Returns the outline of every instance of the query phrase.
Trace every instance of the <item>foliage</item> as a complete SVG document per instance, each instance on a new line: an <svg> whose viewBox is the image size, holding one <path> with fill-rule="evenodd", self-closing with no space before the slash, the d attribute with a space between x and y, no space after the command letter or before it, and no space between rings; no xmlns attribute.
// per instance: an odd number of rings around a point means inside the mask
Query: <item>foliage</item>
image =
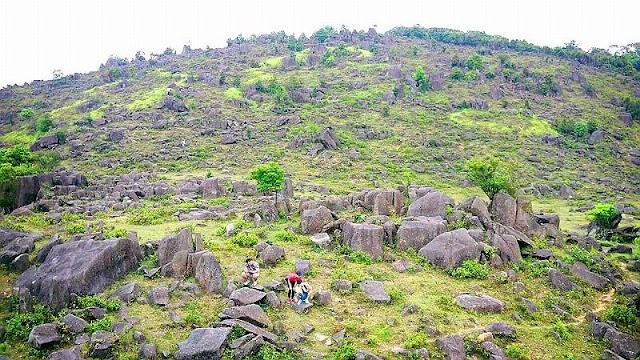
<svg viewBox="0 0 640 360"><path fill-rule="evenodd" d="M356 357L357 351L354 345L348 341L344 341L341 346L335 347L331 354L331 360L354 360Z"/></svg>
<svg viewBox="0 0 640 360"><path fill-rule="evenodd" d="M400 303L405 299L406 295L405 291L403 289L395 287L391 287L387 291L391 299L392 304L393 303Z"/></svg>
<svg viewBox="0 0 640 360"><path fill-rule="evenodd" d="M335 31L333 27L329 26L324 26L324 27L318 30L312 34L312 35L315 39L321 43L323 43L331 36L335 33Z"/></svg>
<svg viewBox="0 0 640 360"><path fill-rule="evenodd" d="M598 227L608 229L612 229L615 224L616 220L620 215L617 209L613 204L607 203L597 203L592 210L588 210L586 214L589 219L595 223Z"/></svg>
<svg viewBox="0 0 640 360"><path fill-rule="evenodd" d="M288 242L305 243L308 238L305 236L294 233L290 231L284 230L279 230L274 233L273 236L276 240L284 242Z"/></svg>
<svg viewBox="0 0 640 360"><path fill-rule="evenodd" d="M111 331L113 324L113 320L112 316L108 315L101 319L92 321L88 324L87 329L89 333L93 333L97 331Z"/></svg>
<svg viewBox="0 0 640 360"><path fill-rule="evenodd" d="M353 262L359 264L370 265L374 262L373 261L370 255L367 253L363 251L359 250L355 251L352 251L349 255L349 260Z"/></svg>
<svg viewBox="0 0 640 360"><path fill-rule="evenodd" d="M235 244L241 247L251 248L252 247L256 245L259 241L259 237L254 233L244 232L242 232L238 234L231 238L231 243Z"/></svg>
<svg viewBox="0 0 640 360"><path fill-rule="evenodd" d="M539 84L537 88L537 92L541 95L555 95L559 93L559 87L557 83L556 83L551 75L548 74L544 76L544 80Z"/></svg>
<svg viewBox="0 0 640 360"><path fill-rule="evenodd" d="M475 185L480 187L491 200L499 191L505 191L510 194L514 195L515 189L512 177L512 168L494 156L486 159L471 159L466 162L468 172L467 176Z"/></svg>
<svg viewBox="0 0 640 360"><path fill-rule="evenodd" d="M528 354L528 350L526 346L521 344L510 344L506 347L505 352L505 354L510 358L517 360L526 360L529 358Z"/></svg>
<svg viewBox="0 0 640 360"><path fill-rule="evenodd" d="M452 74L451 72L450 78L455 81L459 81L463 79L464 77L464 72L458 67L453 67L452 70Z"/></svg>
<svg viewBox="0 0 640 360"><path fill-rule="evenodd" d="M33 312L17 313L6 320L5 329L7 337L16 339L18 340L27 341L32 328L38 325L48 322L52 317L49 309L39 304L35 304Z"/></svg>
<svg viewBox="0 0 640 360"><path fill-rule="evenodd" d="M184 305L186 312L185 311L184 321L190 324L194 324L199 326L203 326L202 310L203 305L197 301L193 300L188 302Z"/></svg>
<svg viewBox="0 0 640 360"><path fill-rule="evenodd" d="M627 96L624 100L624 104L625 110L631 114L633 120L640 120L640 99L633 99Z"/></svg>
<svg viewBox="0 0 640 360"><path fill-rule="evenodd" d="M114 227L114 225L103 230L103 236L105 239L118 238L123 238L127 236L128 232L126 229Z"/></svg>
<svg viewBox="0 0 640 360"><path fill-rule="evenodd" d="M570 330L569 329L565 323L560 320L557 320L552 326L553 331L554 331L559 335L562 340L568 340L571 336Z"/></svg>
<svg viewBox="0 0 640 360"><path fill-rule="evenodd" d="M338 46L332 49L329 49L324 52L321 58L321 63L328 67L334 66L337 60L344 57L349 56L350 52L347 48L344 43L340 43Z"/></svg>
<svg viewBox="0 0 640 360"><path fill-rule="evenodd" d="M22 108L19 114L22 118L29 119L33 117L34 115L34 110L31 108Z"/></svg>
<svg viewBox="0 0 640 360"><path fill-rule="evenodd" d="M618 304L614 304L606 310L604 314L604 318L617 324L621 326L631 326L635 325L637 321L637 317L633 311L630 307Z"/></svg>
<svg viewBox="0 0 640 360"><path fill-rule="evenodd" d="M554 125L557 131L562 134L572 136L576 139L585 139L590 135L597 130L597 125L594 120L582 121L576 121L572 119L568 119L564 118L556 121Z"/></svg>
<svg viewBox="0 0 640 360"><path fill-rule="evenodd" d="M257 181L257 190L260 192L268 192L266 191L276 192L282 190L284 185L284 171L276 162L271 162L265 165L259 165L250 173L250 178Z"/></svg>
<svg viewBox="0 0 640 360"><path fill-rule="evenodd" d="M570 255L574 261L578 261L588 266L587 267L591 268L594 266L594 262L592 253L585 249L576 245L572 245L569 250Z"/></svg>
<svg viewBox="0 0 640 360"><path fill-rule="evenodd" d="M476 259L472 260L466 260L457 268L452 271L451 275L457 278L463 279L465 278L482 279L486 279L489 274L489 268L486 264L482 264Z"/></svg>
<svg viewBox="0 0 640 360"><path fill-rule="evenodd" d="M553 265L549 260L538 260L540 261L535 261L528 264L527 267L527 271L528 271L534 275L540 277L545 276L548 274L549 270Z"/></svg>
<svg viewBox="0 0 640 360"><path fill-rule="evenodd" d="M83 224L79 223L74 223L66 226L65 230L69 235L80 234L84 233L87 231L85 226Z"/></svg>
<svg viewBox="0 0 640 360"><path fill-rule="evenodd" d="M470 81L477 80L479 76L479 74L477 70L470 70L465 73L463 79L466 81Z"/></svg>
<svg viewBox="0 0 640 360"><path fill-rule="evenodd" d="M78 298L77 303L80 308L95 307L99 307L104 308L111 312L120 310L120 302L117 297L111 298L113 299L106 300L96 295L89 295L91 296L86 296Z"/></svg>
<svg viewBox="0 0 640 360"><path fill-rule="evenodd" d="M421 92L425 92L431 88L430 80L427 78L423 67L422 66L418 66L413 76L413 77L416 82L418 88Z"/></svg>
<svg viewBox="0 0 640 360"><path fill-rule="evenodd" d="M417 331L408 335L404 342L404 346L409 349L415 349L425 347L429 342L429 336L425 332L421 331Z"/></svg>
<svg viewBox="0 0 640 360"><path fill-rule="evenodd" d="M161 207L145 206L130 210L127 219L127 223L135 225L155 225L162 224L167 216L170 214L167 208L161 206Z"/></svg>
<svg viewBox="0 0 640 360"><path fill-rule="evenodd" d="M43 134L48 132L53 126L53 121L50 115L48 114L43 114L36 122L36 132Z"/></svg>
<svg viewBox="0 0 640 360"><path fill-rule="evenodd" d="M476 53L472 55L465 61L465 66L470 70L482 70L484 66L483 62L483 58L480 54Z"/></svg>

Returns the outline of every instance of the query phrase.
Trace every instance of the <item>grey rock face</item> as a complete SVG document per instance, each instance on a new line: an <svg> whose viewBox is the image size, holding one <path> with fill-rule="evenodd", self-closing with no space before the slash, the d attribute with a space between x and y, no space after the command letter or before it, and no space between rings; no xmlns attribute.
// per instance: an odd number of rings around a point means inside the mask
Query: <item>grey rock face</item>
<svg viewBox="0 0 640 360"><path fill-rule="evenodd" d="M61 321L71 333L79 333L84 331L88 324L85 320L74 315L70 313L62 317Z"/></svg>
<svg viewBox="0 0 640 360"><path fill-rule="evenodd" d="M222 319L238 319L246 321L258 326L265 327L271 327L271 322L266 314L263 309L259 306L255 304L249 304L251 305L238 306L226 308L219 316Z"/></svg>
<svg viewBox="0 0 640 360"><path fill-rule="evenodd" d="M74 347L67 349L60 350L52 353L45 360L83 360L84 358L82 357L81 350L79 346L74 346Z"/></svg>
<svg viewBox="0 0 640 360"><path fill-rule="evenodd" d="M215 256L209 252L206 252L198 261L194 272L194 276L203 289L209 292L222 293L223 289L223 276L220 264Z"/></svg>
<svg viewBox="0 0 640 360"><path fill-rule="evenodd" d="M84 240L69 242L55 246L51 250L44 263L39 268L33 267L20 275L16 282L16 287L25 287L30 289L31 293L54 310L60 310L68 304L71 294L94 294L102 292L105 288L136 267L142 256L135 234L131 234L126 238L99 241L93 240Z"/></svg>
<svg viewBox="0 0 640 360"><path fill-rule="evenodd" d="M384 229L380 226L369 224L356 224L348 222L343 225L343 245L346 246L355 251L360 250L370 255L375 259L383 255L383 251Z"/></svg>
<svg viewBox="0 0 640 360"><path fill-rule="evenodd" d="M361 282L359 287L361 291L363 291L369 300L378 303L388 304L392 300L388 294L384 289L383 283L379 281L366 280Z"/></svg>
<svg viewBox="0 0 640 360"><path fill-rule="evenodd" d="M440 338L436 340L436 345L443 350L446 354L447 360L465 360L465 353L464 342L461 336L457 335L452 336Z"/></svg>
<svg viewBox="0 0 640 360"><path fill-rule="evenodd" d="M264 292L254 289L246 287L241 288L234 291L230 294L229 299L233 301L237 305L247 305L256 303L262 300L266 295Z"/></svg>
<svg viewBox="0 0 640 360"><path fill-rule="evenodd" d="M420 249L419 254L423 256L431 263L442 268L451 269L460 266L464 260L479 259L482 248L482 245L476 242L468 233L467 229L458 229L453 231L444 233L439 235L426 245Z"/></svg>
<svg viewBox="0 0 640 360"><path fill-rule="evenodd" d="M200 328L192 330L188 338L184 341L178 344L179 349L174 355L175 360L218 360L221 356L221 347L225 344L227 337L231 331L231 327L219 327L217 328Z"/></svg>
<svg viewBox="0 0 640 360"><path fill-rule="evenodd" d="M517 207L516 200L508 194L501 192L495 195L491 204L491 212L494 216L494 220L506 226L513 227L515 224Z"/></svg>
<svg viewBox="0 0 640 360"><path fill-rule="evenodd" d="M593 287L599 290L603 290L607 288L610 284L609 280L605 277L598 274L592 272L588 269L586 265L580 262L575 262L571 268L571 272L572 274Z"/></svg>
<svg viewBox="0 0 640 360"><path fill-rule="evenodd" d="M397 239L396 248L401 251L404 251L410 248L417 250L419 250L427 244L437 236L447 231L446 221L441 218L424 218L419 221L403 221L397 233Z"/></svg>
<svg viewBox="0 0 640 360"><path fill-rule="evenodd" d="M58 333L55 324L51 323L47 323L34 327L30 332L28 340L29 344L36 348L41 348L60 341L62 338Z"/></svg>
<svg viewBox="0 0 640 360"><path fill-rule="evenodd" d="M557 288L564 291L577 290L581 288L573 282L570 278L561 272L555 269L550 269L548 275L552 285Z"/></svg>
<svg viewBox="0 0 640 360"><path fill-rule="evenodd" d="M438 217L444 218L446 214L445 202L444 197L440 192L436 191L432 191L412 202L407 211L407 216L413 216Z"/></svg>
<svg viewBox="0 0 640 360"><path fill-rule="evenodd" d="M504 308L504 303L501 301L492 297L486 295L478 296L463 294L456 297L455 300L458 305L467 310L477 311L481 313L494 313L501 312Z"/></svg>
<svg viewBox="0 0 640 360"><path fill-rule="evenodd" d="M129 303L136 299L141 293L141 288L136 282L132 282L124 285L113 293L110 297L116 297L120 299L123 303Z"/></svg>
<svg viewBox="0 0 640 360"><path fill-rule="evenodd" d="M170 263L173 259L175 253L183 250L193 254L194 250L190 228L183 228L178 234L167 236L159 242L157 253L159 266L163 266Z"/></svg>
<svg viewBox="0 0 640 360"><path fill-rule="evenodd" d="M303 233L307 234L311 234L318 233L322 232L323 227L333 221L333 218L331 214L330 210L323 206L321 206L316 208L304 210L302 214L301 221L301 225Z"/></svg>

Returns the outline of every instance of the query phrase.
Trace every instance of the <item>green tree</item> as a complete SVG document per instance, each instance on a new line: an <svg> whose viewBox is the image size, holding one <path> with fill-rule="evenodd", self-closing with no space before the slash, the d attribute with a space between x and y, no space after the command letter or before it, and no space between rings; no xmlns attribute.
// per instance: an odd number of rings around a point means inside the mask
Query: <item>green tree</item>
<svg viewBox="0 0 640 360"><path fill-rule="evenodd" d="M587 217L596 225L601 228L611 229L618 223L617 219L620 215L617 209L613 204L607 203L599 203L594 206L595 207L586 213Z"/></svg>
<svg viewBox="0 0 640 360"><path fill-rule="evenodd" d="M465 65L468 69L473 70L481 70L483 67L483 59L481 55L477 53L476 53L472 55L465 61Z"/></svg>
<svg viewBox="0 0 640 360"><path fill-rule="evenodd" d="M53 121L50 115L49 114L45 114L39 118L36 122L36 131L43 134L48 132L53 126Z"/></svg>
<svg viewBox="0 0 640 360"><path fill-rule="evenodd" d="M430 89L431 86L430 81L426 76L424 69L422 66L418 66L415 73L413 77L417 84L418 89L422 92L425 92Z"/></svg>
<svg viewBox="0 0 640 360"><path fill-rule="evenodd" d="M318 30L311 36L321 43L324 43L331 35L335 33L335 30L330 26L326 26Z"/></svg>
<svg viewBox="0 0 640 360"><path fill-rule="evenodd" d="M257 181L257 190L260 192L274 192L276 197L276 204L277 202L277 192L283 189L284 183L284 171L276 162L271 162L265 165L259 165L250 173L250 178Z"/></svg>
<svg viewBox="0 0 640 360"><path fill-rule="evenodd" d="M450 76L452 80L457 81L459 81L463 79L464 78L464 74L460 68L456 67L454 67Z"/></svg>
<svg viewBox="0 0 640 360"><path fill-rule="evenodd" d="M467 176L475 185L480 187L491 200L499 191L504 191L510 194L514 195L515 191L515 187L513 181L512 169L508 164L495 157L490 157L486 159L471 159L466 162L468 172Z"/></svg>
<svg viewBox="0 0 640 360"><path fill-rule="evenodd" d="M34 110L30 108L23 108L20 112L20 116L26 119L29 119L33 117L34 115Z"/></svg>

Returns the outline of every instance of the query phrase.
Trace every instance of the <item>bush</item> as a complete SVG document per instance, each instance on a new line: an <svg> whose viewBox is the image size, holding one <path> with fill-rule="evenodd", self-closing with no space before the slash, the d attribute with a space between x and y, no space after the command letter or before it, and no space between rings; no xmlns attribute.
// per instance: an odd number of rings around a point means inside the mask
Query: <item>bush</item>
<svg viewBox="0 0 640 360"><path fill-rule="evenodd" d="M93 333L97 331L111 331L111 329L113 325L113 318L110 316L105 316L104 318L97 320L91 321L88 325L87 329L89 333Z"/></svg>
<svg viewBox="0 0 640 360"><path fill-rule="evenodd" d="M413 77L420 92L425 92L431 88L430 80L427 78L423 67L422 66L418 66L413 76Z"/></svg>
<svg viewBox="0 0 640 360"><path fill-rule="evenodd" d="M48 132L53 126L53 121L49 114L45 114L39 118L36 122L36 131L39 133L43 134Z"/></svg>
<svg viewBox="0 0 640 360"><path fill-rule="evenodd" d="M118 228L111 226L103 231L103 236L105 239L118 238L123 238L127 236L128 235L128 231L126 229Z"/></svg>
<svg viewBox="0 0 640 360"><path fill-rule="evenodd" d="M393 303L399 303L403 301L405 299L406 295L405 291L403 289L395 287L393 287L388 289L388 293L391 299L392 304Z"/></svg>
<svg viewBox="0 0 640 360"><path fill-rule="evenodd" d="M6 320L5 329L7 337L21 340L26 342L33 327L48 322L51 318L51 314L48 309L41 305L37 304L34 308L34 312L22 313L18 313Z"/></svg>
<svg viewBox="0 0 640 360"><path fill-rule="evenodd" d="M483 67L483 59L481 55L477 53L472 55L465 61L465 66L470 70L481 70Z"/></svg>
<svg viewBox="0 0 640 360"><path fill-rule="evenodd" d="M513 196L515 193L515 187L513 183L511 167L497 158L492 157L485 159L474 159L468 160L466 164L468 171L467 177L477 186L481 188L491 200L499 191L505 191Z"/></svg>
<svg viewBox="0 0 640 360"><path fill-rule="evenodd" d="M356 357L357 349L348 341L344 341L342 345L336 348L332 351L331 358L334 360L354 360Z"/></svg>
<svg viewBox="0 0 640 360"><path fill-rule="evenodd" d="M81 234L86 232L86 229L84 225L80 223L74 223L66 226L66 232L71 235L77 234Z"/></svg>
<svg viewBox="0 0 640 360"><path fill-rule="evenodd" d="M582 248L578 246L574 245L569 250L570 255L574 261L577 261L585 264L590 268L594 266L593 256L591 252Z"/></svg>
<svg viewBox="0 0 640 360"><path fill-rule="evenodd" d="M613 228L617 219L620 215L617 209L613 204L605 203L597 203L594 208L586 213L587 217L600 228L611 229Z"/></svg>
<svg viewBox="0 0 640 360"><path fill-rule="evenodd" d="M505 354L510 358L517 360L524 360L528 359L528 350L526 346L519 344L511 344L507 346L505 350Z"/></svg>
<svg viewBox="0 0 640 360"><path fill-rule="evenodd" d="M359 264L372 265L373 261L370 255L367 253L360 250L350 252L349 257L350 261Z"/></svg>
<svg viewBox="0 0 640 360"><path fill-rule="evenodd" d="M33 117L34 115L34 110L30 108L23 108L19 113L22 118L29 119Z"/></svg>
<svg viewBox="0 0 640 360"><path fill-rule="evenodd" d="M486 279L489 274L489 268L486 264L482 264L477 260L467 260L463 261L462 265L451 272L451 275L457 278L464 279L464 278L481 279Z"/></svg>
<svg viewBox="0 0 640 360"><path fill-rule="evenodd" d="M304 243L308 238L305 236L293 233L294 232L283 230L282 230L275 232L273 236L276 240L284 242L293 242Z"/></svg>
<svg viewBox="0 0 640 360"><path fill-rule="evenodd" d="M459 81L463 79L464 77L464 73L460 68L456 67L454 67L450 76L451 79L455 81Z"/></svg>
<svg viewBox="0 0 640 360"><path fill-rule="evenodd" d="M167 215L166 210L160 207L140 207L142 208L132 209L127 218L127 223L135 225L155 225L162 224L166 215Z"/></svg>
<svg viewBox="0 0 640 360"><path fill-rule="evenodd" d="M625 306L618 304L614 304L604 312L604 319L614 322L619 325L624 326L630 326L634 325L637 321L637 316L635 315L630 307Z"/></svg>
<svg viewBox="0 0 640 360"><path fill-rule="evenodd" d="M114 298L107 300L95 295L87 296L78 298L77 302L79 307L82 308L95 307L99 307L104 308L111 312L120 310L120 302L118 298Z"/></svg>
<svg viewBox="0 0 640 360"><path fill-rule="evenodd" d="M259 241L259 240L258 236L254 233L243 232L238 234L231 238L231 242L241 247L242 247L250 248L256 245Z"/></svg>
<svg viewBox="0 0 640 360"><path fill-rule="evenodd" d="M408 335L404 342L404 346L409 349L413 349L422 348L428 344L429 340L429 336L425 332L421 331L416 332Z"/></svg>
<svg viewBox="0 0 640 360"><path fill-rule="evenodd" d="M552 328L560 337L563 340L568 340L571 336L570 330L569 329L566 324L561 321L562 320L558 320L553 324Z"/></svg>

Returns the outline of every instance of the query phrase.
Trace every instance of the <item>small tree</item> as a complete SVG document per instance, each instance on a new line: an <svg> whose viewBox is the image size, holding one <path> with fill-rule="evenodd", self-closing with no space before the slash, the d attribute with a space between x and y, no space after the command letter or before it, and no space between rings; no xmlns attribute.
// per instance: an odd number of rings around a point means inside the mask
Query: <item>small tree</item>
<svg viewBox="0 0 640 360"><path fill-rule="evenodd" d="M277 204L277 192L283 189L284 183L284 171L276 162L271 162L265 165L259 165L250 173L250 178L257 181L257 190L260 192L266 192L271 191L275 193Z"/></svg>
<svg viewBox="0 0 640 360"><path fill-rule="evenodd" d="M467 161L468 172L467 176L475 185L480 187L491 200L499 191L505 191L511 195L515 195L515 189L512 178L512 168L497 158L491 157L487 159L472 159Z"/></svg>
<svg viewBox="0 0 640 360"><path fill-rule="evenodd" d="M430 81L426 76L424 69L422 66L418 66L415 73L414 74L414 79L416 82L418 89L422 92L426 92L431 86Z"/></svg>
<svg viewBox="0 0 640 360"><path fill-rule="evenodd" d="M465 61L465 66L470 70L481 70L483 67L483 60L482 56L477 53L476 53L472 55Z"/></svg>
<svg viewBox="0 0 640 360"><path fill-rule="evenodd" d="M620 214L616 207L612 204L608 203L599 203L594 206L594 208L586 213L587 217L596 225L600 228L607 229L611 229L615 228L618 224L620 220Z"/></svg>
<svg viewBox="0 0 640 360"><path fill-rule="evenodd" d="M48 132L53 126L53 121L50 115L48 114L44 114L43 116L39 118L36 122L36 131L43 134Z"/></svg>

